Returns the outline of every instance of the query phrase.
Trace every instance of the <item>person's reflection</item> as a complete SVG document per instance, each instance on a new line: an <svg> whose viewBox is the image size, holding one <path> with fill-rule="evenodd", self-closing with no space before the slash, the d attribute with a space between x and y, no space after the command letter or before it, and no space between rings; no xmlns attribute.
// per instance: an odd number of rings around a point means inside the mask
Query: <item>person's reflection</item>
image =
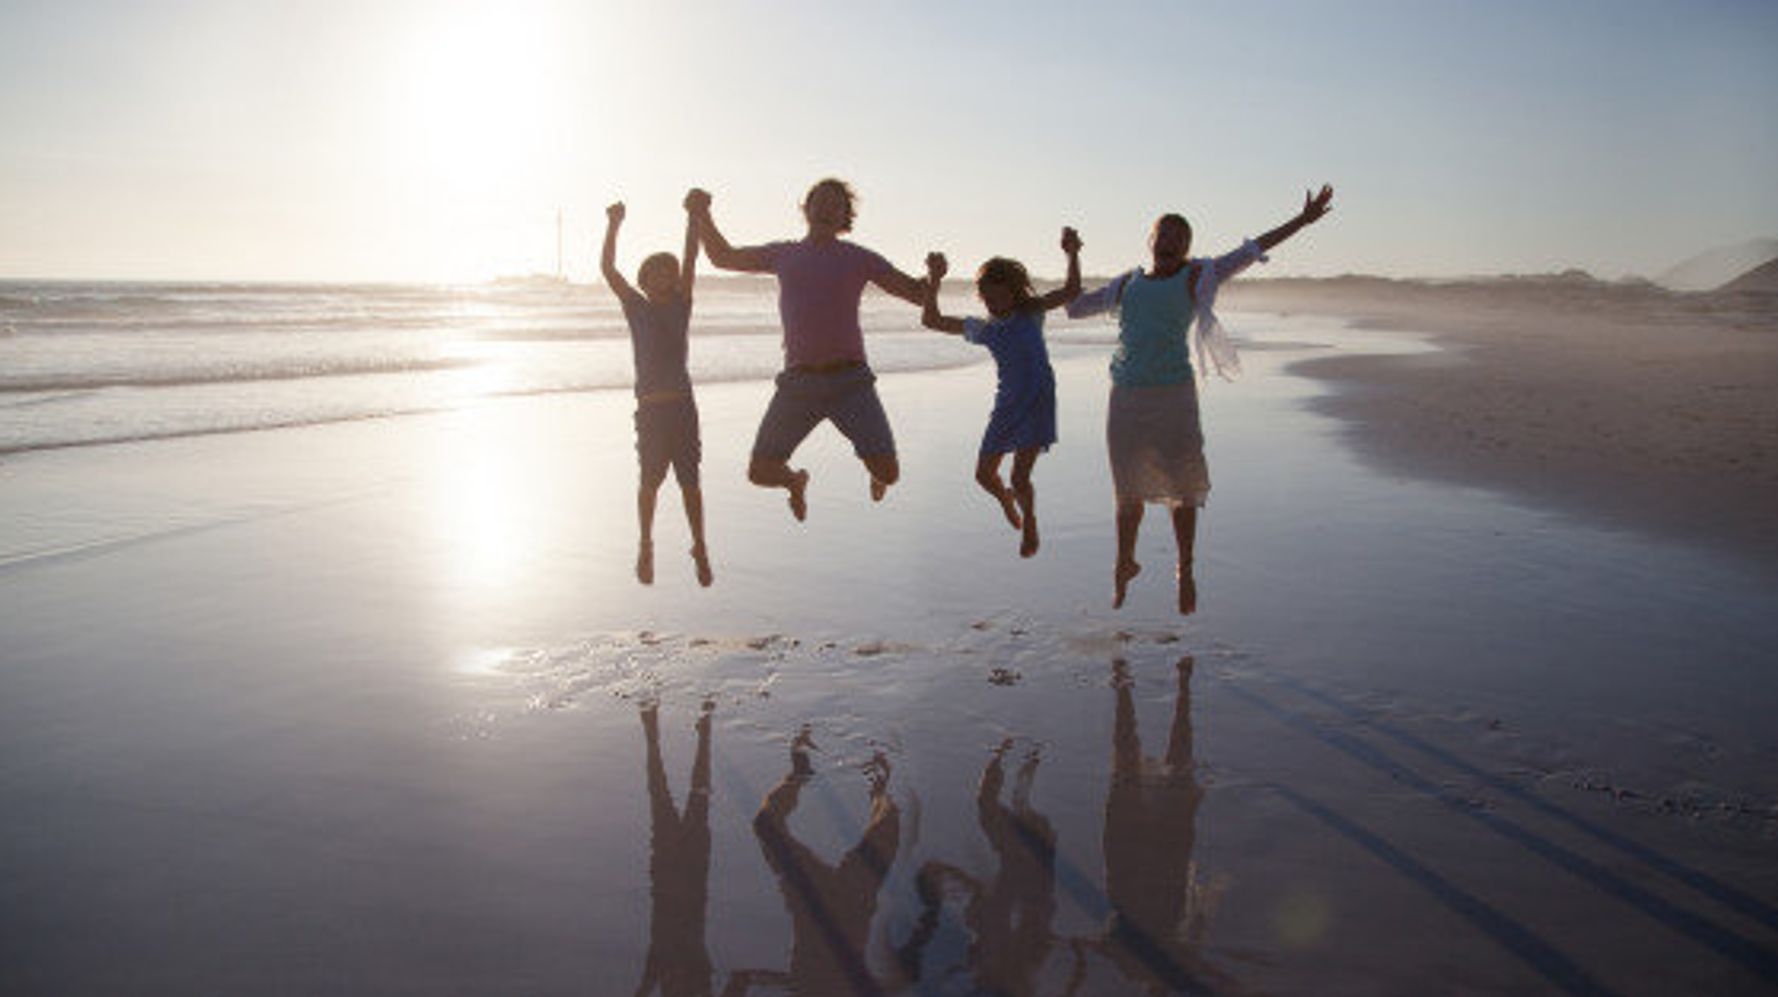
<svg viewBox="0 0 1778 997"><path fill-rule="evenodd" d="M696 723L697 747L684 814L675 809L662 759L657 705L645 703L639 712L646 741L646 774L651 813L650 872L652 900L649 947L641 981L635 992L640 997L658 987L663 997L709 995L712 991L712 966L705 944L706 904L711 845L708 817L711 774L711 720L714 704L706 700Z"/></svg>
<svg viewBox="0 0 1778 997"><path fill-rule="evenodd" d="M973 938L970 959L979 992L1010 997L1034 994L1037 976L1054 945L1056 833L1047 818L1031 808L1029 796L1041 755L1033 748L1016 773L1009 806L1000 799L1005 781L1003 758L1013 743L1008 739L994 751L982 775L977 796L978 822L998 860L998 872L985 889L973 876L937 859L923 864L915 882L927 910L921 924L928 926L935 920L945 880L952 880L971 895L964 916ZM904 963L917 976L918 961L904 956Z"/></svg>
<svg viewBox="0 0 1778 997"><path fill-rule="evenodd" d="M1203 962L1196 953L1204 924L1203 900L1192 861L1196 816L1203 794L1194 771L1190 686L1194 659L1187 655L1176 664L1178 689L1165 755L1161 758L1144 757L1138 735L1129 666L1122 660L1113 661L1112 683L1116 696L1111 783L1106 805L1103 844L1110 915L1102 948L1126 977L1150 993L1216 991L1232 986L1232 981Z"/></svg>
<svg viewBox="0 0 1778 997"><path fill-rule="evenodd" d="M788 822L813 771L808 753L814 744L806 728L792 744L790 771L766 796L754 820L754 829L767 863L775 874L792 919L792 948L789 972L739 971L731 975L725 994L742 994L756 981L783 982L798 995L882 994L885 990L866 965L866 947L879 893L899 850L900 814L887 789L891 767L880 751L869 764L871 810L869 820L859 842L834 865L827 864L792 834Z"/></svg>

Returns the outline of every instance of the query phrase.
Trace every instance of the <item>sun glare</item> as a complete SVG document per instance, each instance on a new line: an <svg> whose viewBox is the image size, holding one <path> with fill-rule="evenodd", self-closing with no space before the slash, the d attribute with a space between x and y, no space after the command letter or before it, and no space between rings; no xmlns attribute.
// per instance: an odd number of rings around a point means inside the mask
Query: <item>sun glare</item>
<svg viewBox="0 0 1778 997"><path fill-rule="evenodd" d="M535 4L474 3L432 6L406 38L397 64L392 113L401 154L409 178L432 196L493 200L532 188L564 111L556 46L561 42L551 7Z"/></svg>

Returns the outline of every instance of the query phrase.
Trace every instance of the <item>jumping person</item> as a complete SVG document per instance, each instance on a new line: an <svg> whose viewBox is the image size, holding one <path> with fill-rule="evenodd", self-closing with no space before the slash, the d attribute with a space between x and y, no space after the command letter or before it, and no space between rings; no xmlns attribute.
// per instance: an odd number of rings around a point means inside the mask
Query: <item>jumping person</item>
<svg viewBox="0 0 1778 997"><path fill-rule="evenodd" d="M1119 342L1110 364L1112 385L1107 423L1107 439L1116 496L1117 561L1114 570L1114 608L1124 604L1128 583L1141 570L1133 555L1146 501L1170 505L1177 548L1178 610L1183 614L1195 613L1197 596L1193 566L1198 509L1205 504L1209 490L1193 367L1187 345L1188 329L1196 322L1199 335L1199 361L1225 373L1235 361L1211 309L1218 285L1264 257L1264 253L1329 212L1333 191L1327 186L1305 197L1302 210L1285 223L1219 258L1189 258L1192 230L1182 215L1164 214L1154 224L1150 238L1152 265L1147 271L1132 270L1103 287L1078 297L1067 308L1074 318L1117 309Z"/></svg>
<svg viewBox="0 0 1778 997"><path fill-rule="evenodd" d="M601 258L601 274L622 305L632 341L637 407L634 415L640 471L638 498L639 536L636 576L645 585L653 583L654 569L652 531L658 492L670 465L678 482L693 542L691 552L700 586L710 586L713 580L705 539L699 469L701 446L698 413L687 368L688 334L698 244L696 218L688 217L683 261L676 261L670 253L653 253L638 267L639 294L615 266L617 236L626 212L620 201L607 207L608 223Z"/></svg>
<svg viewBox="0 0 1778 997"><path fill-rule="evenodd" d="M1039 540L1031 475L1036 459L1057 440L1055 379L1044 339L1044 314L1073 300L1080 292L1079 239L1073 228L1063 228L1061 246L1068 259L1065 285L1040 296L1033 292L1027 270L1016 260L995 256L977 269L976 288L990 319L948 317L939 313L937 293L948 266L943 255L935 252L927 257L928 277L922 324L931 330L962 335L968 341L988 348L996 360L998 381L994 407L980 447L974 479L998 501L1008 522L1022 533L1020 555L1029 558L1038 552ZM1010 489L1000 476L999 466L1008 452L1013 455Z"/></svg>
<svg viewBox="0 0 1778 997"><path fill-rule="evenodd" d="M879 500L900 477L895 442L866 357L858 313L862 292L868 283L917 306L922 303L924 286L876 253L839 237L853 228L856 196L845 182L832 178L819 181L808 191L802 206L807 228L803 239L743 247L732 247L711 219L709 194L694 188L685 202L696 218L703 247L713 265L728 270L773 274L777 276L786 368L777 375L775 394L761 422L750 459L749 478L756 486L786 489L790 510L798 521L805 519L808 471L789 466L796 447L825 419L846 436L868 471L872 500Z"/></svg>

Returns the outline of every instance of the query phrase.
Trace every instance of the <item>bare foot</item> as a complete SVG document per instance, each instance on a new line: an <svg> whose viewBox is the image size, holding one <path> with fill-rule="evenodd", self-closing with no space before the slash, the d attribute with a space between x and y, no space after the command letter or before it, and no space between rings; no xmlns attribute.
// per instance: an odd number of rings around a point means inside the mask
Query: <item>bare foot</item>
<svg viewBox="0 0 1778 997"><path fill-rule="evenodd" d="M805 521L807 513L807 507L805 495L809 480L809 473L805 470L797 470L793 475L792 480L787 487L789 494L788 501L791 512L797 521Z"/></svg>
<svg viewBox="0 0 1778 997"><path fill-rule="evenodd" d="M647 585L652 585L654 578L654 566L652 542L646 540L640 542L636 565L636 575L640 583Z"/></svg>
<svg viewBox="0 0 1778 997"><path fill-rule="evenodd" d="M1114 571L1114 595L1113 608L1121 608L1125 600L1128 583L1140 573L1141 565L1133 560L1118 562Z"/></svg>
<svg viewBox="0 0 1778 997"><path fill-rule="evenodd" d="M1181 615L1192 615L1197 609L1197 591L1191 562L1186 562L1177 567L1178 597L1178 610Z"/></svg>
<svg viewBox="0 0 1778 997"><path fill-rule="evenodd" d="M873 502L880 502L885 496L889 485L885 483L873 476L870 481L870 494Z"/></svg>
<svg viewBox="0 0 1778 997"><path fill-rule="evenodd" d="M701 587L709 587L713 582L713 574L709 562L705 545L700 543L693 546L689 552L695 563L697 579Z"/></svg>
<svg viewBox="0 0 1778 997"><path fill-rule="evenodd" d="M1024 526L1016 501L1016 498L1010 490L1003 490L995 495L1000 503L1006 519L1013 529L1020 529Z"/></svg>
<svg viewBox="0 0 1778 997"><path fill-rule="evenodd" d="M1022 540L1020 550L1020 556L1024 558L1031 558L1038 552L1040 544L1036 521L1034 515L1028 515L1024 522Z"/></svg>

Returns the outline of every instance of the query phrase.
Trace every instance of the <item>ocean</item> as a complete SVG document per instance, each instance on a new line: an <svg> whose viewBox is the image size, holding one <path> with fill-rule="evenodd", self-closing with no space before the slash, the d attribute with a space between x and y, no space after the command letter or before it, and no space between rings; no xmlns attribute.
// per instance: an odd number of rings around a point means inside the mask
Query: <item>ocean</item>
<svg viewBox="0 0 1778 997"><path fill-rule="evenodd" d="M501 396L628 389L633 377L627 331L615 299L604 287L585 285L408 285L54 282L0 281L0 454L394 416L447 409ZM768 379L782 364L775 286L770 280L703 278L694 314L691 372L698 382ZM879 371L933 369L982 362L984 351L920 327L917 309L874 292L866 296L861 314L873 367ZM1058 350L1105 349L1111 333L1102 325L1070 325L1051 338ZM946 309L970 310L971 300L947 293Z"/></svg>

